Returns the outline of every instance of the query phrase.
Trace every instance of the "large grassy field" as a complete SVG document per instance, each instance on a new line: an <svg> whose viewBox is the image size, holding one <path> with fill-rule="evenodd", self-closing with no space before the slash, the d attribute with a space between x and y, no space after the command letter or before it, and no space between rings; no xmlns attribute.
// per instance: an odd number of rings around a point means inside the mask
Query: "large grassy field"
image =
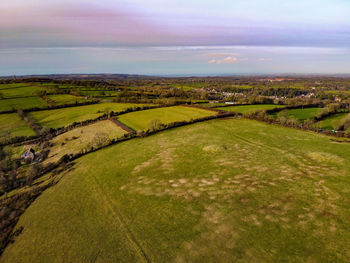
<svg viewBox="0 0 350 263"><path fill-rule="evenodd" d="M246 113L255 112L261 110L267 110L272 109L285 107L283 105L267 104L256 104L254 105L245 105L237 106L219 107L215 108L217 109L227 111L232 111L240 113Z"/></svg>
<svg viewBox="0 0 350 263"><path fill-rule="evenodd" d="M11 114L0 114L0 137L3 137L4 134L9 133L10 137L25 136L30 136L35 135L35 132L19 117L17 113L13 113Z"/></svg>
<svg viewBox="0 0 350 263"><path fill-rule="evenodd" d="M48 106L46 102L42 99L39 97L29 97L25 98L20 98L4 99L0 99L0 111L6 111L14 109L21 109L40 108L44 108Z"/></svg>
<svg viewBox="0 0 350 263"><path fill-rule="evenodd" d="M146 130L150 127L150 123L155 120L158 120L162 123L166 124L178 121L187 121L198 118L209 116L217 114L216 112L197 108L181 106L175 106L173 107L169 107L153 109L142 111L129 113L119 116L118 120L135 130Z"/></svg>
<svg viewBox="0 0 350 263"><path fill-rule="evenodd" d="M317 127L324 129L328 129L331 130L336 129L341 125L343 124L345 120L349 115L349 113L336 113L316 123Z"/></svg>
<svg viewBox="0 0 350 263"><path fill-rule="evenodd" d="M273 126L250 120L225 119L209 121L166 131L149 137L131 140L87 155L77 160L73 171L68 172L58 184L45 191L26 211L18 222L17 228L23 226L23 232L6 248L0 262L222 262L349 262L350 224L350 147L348 143L335 143L328 137L313 133Z"/></svg>
<svg viewBox="0 0 350 263"><path fill-rule="evenodd" d="M50 147L50 152L48 158L45 162L55 162L59 160L63 155L68 154L75 153L73 154L79 153L82 149L91 147L91 145L95 146L94 145L96 138L106 135L110 139L115 139L124 135L126 132L116 125L116 124L109 120L105 120L86 126L77 128L70 131L62 134L52 139L51 142L54 146Z"/></svg>
<svg viewBox="0 0 350 263"><path fill-rule="evenodd" d="M33 112L29 115L34 118L41 126L45 126L55 128L67 126L75 122L83 121L89 119L93 119L98 117L104 114L107 110L116 112L126 110L124 109L140 106L144 106L141 104L119 103L100 103L102 104L84 105L86 106L73 107L43 111Z"/></svg>
<svg viewBox="0 0 350 263"><path fill-rule="evenodd" d="M49 92L51 91L52 93L52 89L42 87L38 86L33 86L29 84L23 83L24 84L14 86L12 85L8 85L6 84L0 85L0 93L2 93L4 97L4 98L23 97L32 96L36 96L38 92L43 91Z"/></svg>

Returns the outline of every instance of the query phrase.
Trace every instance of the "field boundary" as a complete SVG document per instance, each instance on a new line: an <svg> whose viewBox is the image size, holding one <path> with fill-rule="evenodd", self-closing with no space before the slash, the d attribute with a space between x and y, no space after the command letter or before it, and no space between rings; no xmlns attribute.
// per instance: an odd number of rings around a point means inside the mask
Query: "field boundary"
<svg viewBox="0 0 350 263"><path fill-rule="evenodd" d="M128 133L135 133L135 130L123 123L118 120L119 119L113 118L109 118L109 120L125 131Z"/></svg>

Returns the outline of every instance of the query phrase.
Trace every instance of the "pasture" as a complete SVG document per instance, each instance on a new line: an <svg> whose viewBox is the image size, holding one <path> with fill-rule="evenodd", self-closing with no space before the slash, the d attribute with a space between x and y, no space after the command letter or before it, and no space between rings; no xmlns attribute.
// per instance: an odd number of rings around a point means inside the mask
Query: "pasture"
<svg viewBox="0 0 350 263"><path fill-rule="evenodd" d="M2 94L4 98L28 97L35 96L40 92L44 92L51 93L54 91L51 89L33 85L26 83L22 83L24 84L13 86L15 85L10 85L6 84L0 85L0 91Z"/></svg>
<svg viewBox="0 0 350 263"><path fill-rule="evenodd" d="M71 104L79 103L89 101L87 100L86 100L82 97L78 97L68 94L60 94L58 95L48 95L47 98L48 98L55 102L56 105L60 105Z"/></svg>
<svg viewBox="0 0 350 263"><path fill-rule="evenodd" d="M72 124L75 122L79 122L84 121L90 119L94 119L102 115L107 112L113 111L117 112L125 110L129 108L145 106L144 104L118 103L102 103L98 104L88 105L51 110L32 112L29 115L35 119L39 125L43 127L46 126L52 128L57 128L67 126Z"/></svg>
<svg viewBox="0 0 350 263"><path fill-rule="evenodd" d="M237 106L219 107L215 108L220 110L227 111L231 111L240 113L244 114L246 113L250 113L262 110L266 110L285 107L284 105L266 104L256 104L252 105L243 105Z"/></svg>
<svg viewBox="0 0 350 263"><path fill-rule="evenodd" d="M116 125L116 124L109 120L105 120L87 126L79 127L67 132L60 135L54 138L50 142L54 145L50 148L50 152L48 158L45 162L57 162L60 158L66 154L74 154L78 153L82 150L89 147L94 146L97 140L105 139L106 136L109 140L118 138L124 135L126 132Z"/></svg>
<svg viewBox="0 0 350 263"><path fill-rule="evenodd" d="M303 121L308 120L314 118L322 109L323 108L311 107L309 108L302 108L285 110L273 115L282 115L287 117L288 118L294 118L300 122L305 122Z"/></svg>
<svg viewBox="0 0 350 263"><path fill-rule="evenodd" d="M152 109L143 111L129 113L118 116L118 120L136 131L139 130L146 130L150 128L150 123L155 120L157 120L164 124L166 124L178 121L189 121L193 119L209 116L217 114L216 112L197 108L192 107L178 106L170 107Z"/></svg>
<svg viewBox="0 0 350 263"><path fill-rule="evenodd" d="M341 125L343 124L345 120L349 115L349 113L336 113L316 123L315 125L320 128L323 129L335 130L336 129Z"/></svg>
<svg viewBox="0 0 350 263"><path fill-rule="evenodd" d="M333 143L329 137L309 132L268 125L257 121L227 119L204 122L166 131L145 138L135 139L112 146L78 159L72 171L68 172L58 184L45 191L25 212L16 227L23 227L22 233L6 248L0 262L211 262L348 262L350 255L350 234L348 230L350 223L350 148L347 143Z"/></svg>
<svg viewBox="0 0 350 263"><path fill-rule="evenodd" d="M14 113L10 114L0 114L0 130L1 138L7 137L6 133L7 134L11 137L10 138L22 136L30 136L35 135L35 132L19 117L17 113Z"/></svg>
<svg viewBox="0 0 350 263"><path fill-rule="evenodd" d="M23 109L40 108L44 108L48 106L46 102L42 99L39 97L26 97L24 98L18 98L4 99L0 99L0 112L3 111L7 111L15 109Z"/></svg>

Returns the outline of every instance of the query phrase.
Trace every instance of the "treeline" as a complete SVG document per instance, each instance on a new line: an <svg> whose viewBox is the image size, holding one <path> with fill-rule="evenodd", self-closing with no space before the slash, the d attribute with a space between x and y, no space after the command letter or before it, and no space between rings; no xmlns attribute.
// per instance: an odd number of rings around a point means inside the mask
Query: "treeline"
<svg viewBox="0 0 350 263"><path fill-rule="evenodd" d="M282 115L276 118L273 117L268 110L264 110L251 113L246 113L242 115L247 118L265 122L269 124L274 124L286 127L295 128L303 130L308 130L332 136L350 138L350 130L344 130L346 129L338 130L335 132L329 130L321 129L315 126L315 121L314 119L303 121L305 122L300 122L294 118L289 118ZM350 117L348 121L344 127L350 127Z"/></svg>
<svg viewBox="0 0 350 263"><path fill-rule="evenodd" d="M40 111L58 109L72 107L82 106L86 105L97 104L100 102L96 100L93 101L80 102L76 101L75 103L56 105L50 105L47 107L37 107L22 109L25 112ZM14 109L4 111L0 111L0 115L1 114L15 113L18 109L12 108Z"/></svg>

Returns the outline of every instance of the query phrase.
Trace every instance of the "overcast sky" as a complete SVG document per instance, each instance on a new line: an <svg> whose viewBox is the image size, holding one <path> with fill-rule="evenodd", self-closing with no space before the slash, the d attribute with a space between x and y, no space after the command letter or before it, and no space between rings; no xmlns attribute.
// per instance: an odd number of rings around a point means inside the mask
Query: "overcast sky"
<svg viewBox="0 0 350 263"><path fill-rule="evenodd" d="M178 0L83 0L13 0L0 2L0 75L8 75L60 73L105 73L172 74L245 74L268 73L350 73L350 1L346 0Z"/></svg>

